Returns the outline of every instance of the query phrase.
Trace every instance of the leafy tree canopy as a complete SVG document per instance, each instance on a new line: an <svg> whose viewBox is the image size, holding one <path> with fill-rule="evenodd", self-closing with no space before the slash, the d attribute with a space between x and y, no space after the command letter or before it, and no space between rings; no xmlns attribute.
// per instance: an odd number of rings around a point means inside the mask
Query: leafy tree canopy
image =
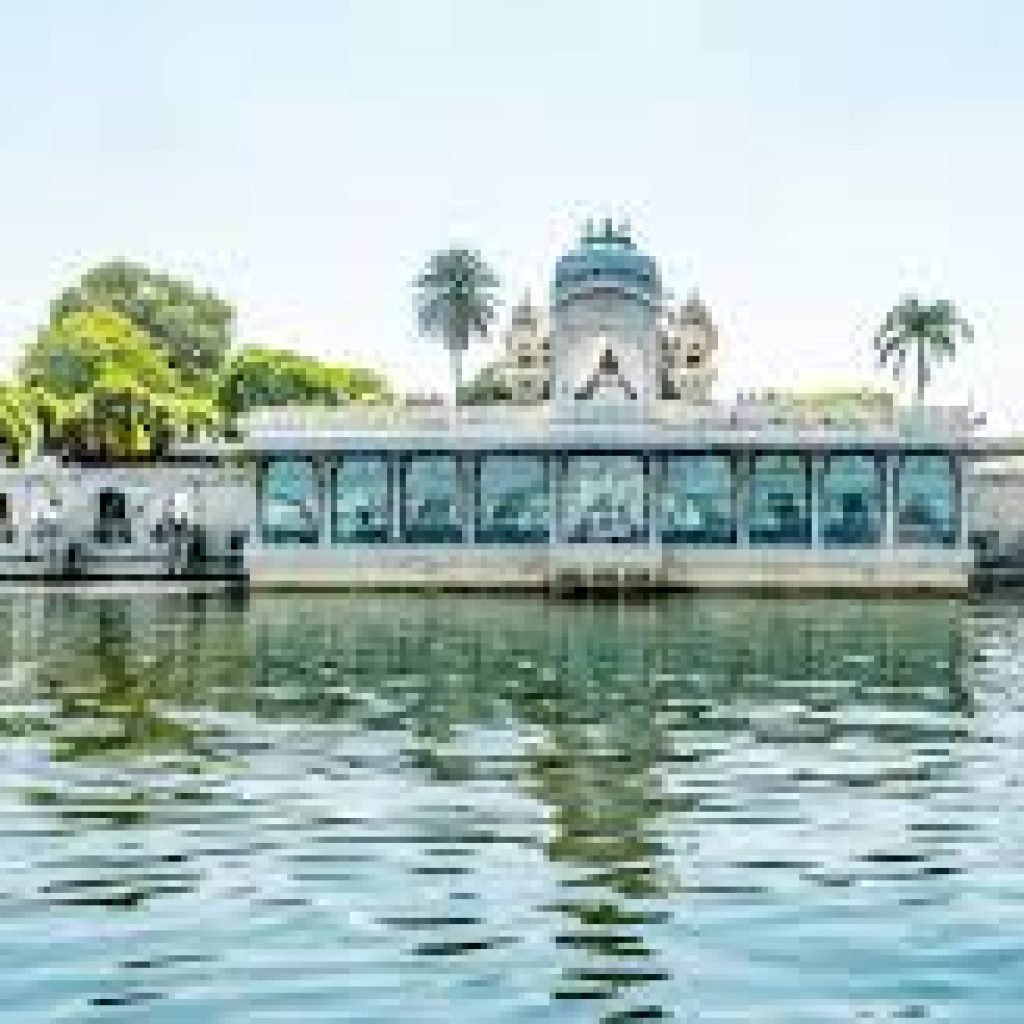
<svg viewBox="0 0 1024 1024"><path fill-rule="evenodd" d="M180 385L180 379L146 334L120 313L106 308L98 308L69 314L53 326L42 330L24 353L20 374L25 387L40 389L62 400L69 400L87 392L102 378L113 373L124 375L152 392L174 392Z"/></svg>
<svg viewBox="0 0 1024 1024"><path fill-rule="evenodd" d="M313 357L289 351L253 345L240 350L229 363L221 378L217 396L219 405L232 416L243 413L255 407L297 404L335 406L350 400L367 400L387 397L388 389L384 379L372 371L326 364Z"/></svg>
<svg viewBox="0 0 1024 1024"><path fill-rule="evenodd" d="M513 401L515 396L513 389L502 367L497 364L491 364L482 368L477 374L464 388L461 394L462 401L466 404L487 404Z"/></svg>
<svg viewBox="0 0 1024 1024"><path fill-rule="evenodd" d="M234 322L234 308L210 291L198 289L190 283L133 263L109 262L88 270L77 284L65 290L51 305L50 328L63 323L69 315L97 309L108 309L119 313L147 335L184 382L195 385L210 382L220 367L230 346Z"/></svg>
<svg viewBox="0 0 1024 1024"><path fill-rule="evenodd" d="M16 459L22 457L31 444L35 430L35 419L32 406L26 394L14 384L0 384L0 449L7 455Z"/></svg>

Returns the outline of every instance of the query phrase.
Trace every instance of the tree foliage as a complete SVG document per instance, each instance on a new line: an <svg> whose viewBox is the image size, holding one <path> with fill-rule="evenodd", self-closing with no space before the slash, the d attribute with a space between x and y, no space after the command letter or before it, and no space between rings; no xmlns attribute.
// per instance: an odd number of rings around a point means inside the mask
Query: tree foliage
<svg viewBox="0 0 1024 1024"><path fill-rule="evenodd" d="M87 392L101 379L112 374L126 375L153 392L173 392L180 387L180 379L145 333L124 316L110 309L98 308L70 314L56 324L41 331L23 354L20 375L25 386L39 389L62 400L69 400Z"/></svg>
<svg viewBox="0 0 1024 1024"><path fill-rule="evenodd" d="M253 345L240 350L229 363L220 380L217 395L218 404L230 415L239 415L259 406L277 406L295 404L335 406L351 400L370 400L388 397L388 388L383 378L369 370L354 369L326 364L313 357L289 351Z"/></svg>
<svg viewBox="0 0 1024 1024"><path fill-rule="evenodd" d="M11 453L21 454L37 440L43 450L84 458L144 458L163 455L174 441L224 429L230 417L260 404L337 404L349 400L368 401L390 397L385 379L371 370L330 365L296 353L264 348L247 348L228 358L234 310L213 294L134 264L108 263L91 270L52 304L50 320L27 345L20 361L18 386L0 396L0 440Z"/></svg>
<svg viewBox="0 0 1024 1024"><path fill-rule="evenodd" d="M197 288L189 282L129 262L108 262L87 271L77 284L65 290L51 305L50 327L62 324L70 315L97 309L108 309L119 313L147 335L169 365L185 383L194 386L209 382L221 366L231 344L234 321L234 309L211 291Z"/></svg>
<svg viewBox="0 0 1024 1024"><path fill-rule="evenodd" d="M881 366L891 363L895 377L902 377L909 356L914 355L916 369L915 390L918 401L923 401L924 392L932 373L932 365L955 355L958 342L973 342L974 330L952 303L944 300L927 303L914 296L908 296L900 301L887 315L874 336L874 344Z"/></svg>
<svg viewBox="0 0 1024 1024"><path fill-rule="evenodd" d="M8 458L21 459L31 445L35 431L35 419L32 406L24 392L14 384L0 384L0 449Z"/></svg>
<svg viewBox="0 0 1024 1024"><path fill-rule="evenodd" d="M112 372L99 379L90 390L78 399L64 421L64 434L75 456L122 459L157 454L164 437L163 405L155 394L142 386L127 373Z"/></svg>
<svg viewBox="0 0 1024 1024"><path fill-rule="evenodd" d="M39 425L43 447L81 458L141 458L162 455L175 437L185 432L203 416L210 420L216 414L212 402L188 388L145 333L115 310L97 308L69 314L58 323L41 331L23 354L21 376L28 405Z"/></svg>
<svg viewBox="0 0 1024 1024"><path fill-rule="evenodd" d="M501 364L491 364L482 368L470 382L463 389L461 399L466 404L487 404L513 401L515 397L514 391Z"/></svg>
<svg viewBox="0 0 1024 1024"><path fill-rule="evenodd" d="M499 280L477 250L461 247L452 247L432 253L424 269L414 282L419 327L424 334L440 338L449 352L452 368L455 402L459 401L462 384L462 356L474 336L485 338L497 313Z"/></svg>

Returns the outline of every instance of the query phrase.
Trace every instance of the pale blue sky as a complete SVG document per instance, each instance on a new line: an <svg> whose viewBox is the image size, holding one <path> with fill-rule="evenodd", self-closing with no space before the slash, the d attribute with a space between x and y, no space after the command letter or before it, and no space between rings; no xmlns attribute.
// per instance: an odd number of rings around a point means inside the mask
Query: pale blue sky
<svg viewBox="0 0 1024 1024"><path fill-rule="evenodd" d="M0 0L0 359L8 365L58 289L91 263L122 256L188 275L224 293L240 310L240 338L383 366L407 386L441 386L444 355L416 339L408 284L428 249L456 240L478 244L502 274L511 301L527 286L543 293L554 260L589 214L626 216L677 292L699 287L721 325L723 397L739 387L875 381L869 339L876 320L907 289L953 298L978 325L978 344L940 383L936 397L973 400L1001 424L1024 425L1016 409L1024 371L1024 6L1008 0L722 0L489 2L290 0Z"/></svg>

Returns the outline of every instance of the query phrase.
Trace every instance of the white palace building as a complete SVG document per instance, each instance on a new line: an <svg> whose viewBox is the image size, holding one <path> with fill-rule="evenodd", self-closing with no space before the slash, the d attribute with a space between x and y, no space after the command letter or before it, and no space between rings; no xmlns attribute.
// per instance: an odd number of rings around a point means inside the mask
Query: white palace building
<svg viewBox="0 0 1024 1024"><path fill-rule="evenodd" d="M250 415L233 455L251 468L253 520L244 556L250 586L576 589L582 587L925 590L965 590L973 557L968 542L968 463L980 450L968 410L862 404L831 408L748 399L722 406L709 400L716 335L707 312L695 297L673 310L654 262L637 247L626 230L607 222L585 234L556 264L547 311L519 308L511 323L505 359L521 360L521 402L460 407L356 406L333 410L265 409Z"/></svg>

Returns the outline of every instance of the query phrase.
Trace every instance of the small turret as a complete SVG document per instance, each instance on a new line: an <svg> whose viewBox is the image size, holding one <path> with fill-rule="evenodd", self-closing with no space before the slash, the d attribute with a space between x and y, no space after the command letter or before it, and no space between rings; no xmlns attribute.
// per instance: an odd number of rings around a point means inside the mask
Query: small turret
<svg viewBox="0 0 1024 1024"><path fill-rule="evenodd" d="M542 311L534 305L528 290L510 312L508 324L502 336L504 351L501 360L501 373L515 401L528 403L542 401L549 396L550 361L549 340L543 324Z"/></svg>
<svg viewBox="0 0 1024 1024"><path fill-rule="evenodd" d="M718 332L707 307L696 291L692 291L681 305L665 312L659 335L661 353L660 366L660 391L663 398L684 400L694 403L709 402L716 374L714 359L718 346Z"/></svg>

